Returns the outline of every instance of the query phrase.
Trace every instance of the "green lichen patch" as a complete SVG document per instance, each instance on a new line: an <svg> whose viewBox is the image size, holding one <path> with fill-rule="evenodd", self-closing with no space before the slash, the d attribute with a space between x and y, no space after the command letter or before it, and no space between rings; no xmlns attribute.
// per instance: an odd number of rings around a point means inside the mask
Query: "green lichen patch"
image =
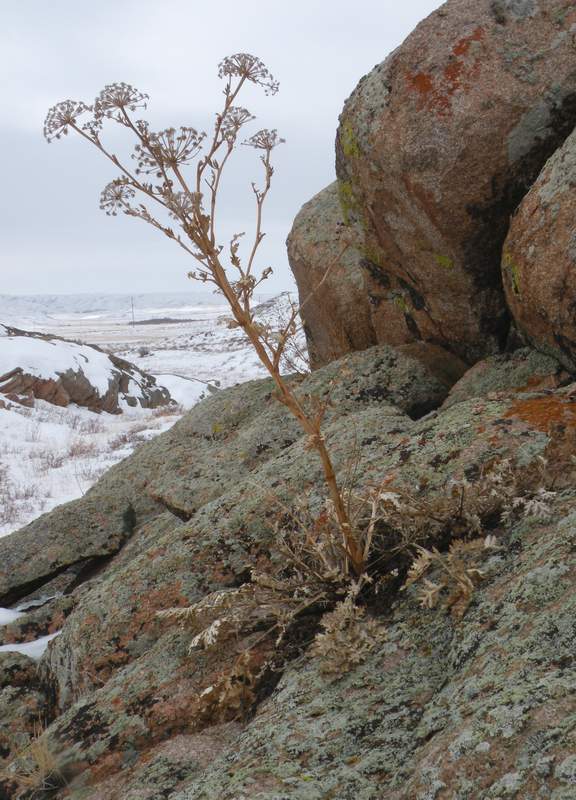
<svg viewBox="0 0 576 800"><path fill-rule="evenodd" d="M445 269L449 270L453 270L455 266L453 259L447 256L435 253L433 253L434 259L437 265Z"/></svg>
<svg viewBox="0 0 576 800"><path fill-rule="evenodd" d="M346 226L351 224L351 215L357 210L357 204L353 192L351 183L348 181L338 181L338 191L343 220Z"/></svg>
<svg viewBox="0 0 576 800"><path fill-rule="evenodd" d="M345 156L349 158L356 158L360 157L361 153L352 125L347 119L341 126L339 134L341 147Z"/></svg>
<svg viewBox="0 0 576 800"><path fill-rule="evenodd" d="M396 294L393 299L394 304L404 313L406 314L410 312L410 309L407 302L405 297L400 294Z"/></svg>
<svg viewBox="0 0 576 800"><path fill-rule="evenodd" d="M502 262L503 274L507 276L513 292L516 296L520 297L521 293L520 286L520 270L516 262L514 261L510 252L505 250L503 254Z"/></svg>

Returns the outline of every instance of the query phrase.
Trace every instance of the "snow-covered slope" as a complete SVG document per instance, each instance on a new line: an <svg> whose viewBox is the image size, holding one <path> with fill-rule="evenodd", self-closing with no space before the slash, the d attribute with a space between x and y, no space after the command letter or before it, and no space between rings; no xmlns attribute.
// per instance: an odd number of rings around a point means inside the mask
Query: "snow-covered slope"
<svg viewBox="0 0 576 800"><path fill-rule="evenodd" d="M182 414L182 407L171 407L155 409L128 409L121 415L103 413L99 415L78 406L59 407L39 400L32 409L12 403L8 409L0 409L0 537L7 534L56 506L84 494L103 472L131 453L138 444L169 428Z"/></svg>
<svg viewBox="0 0 576 800"><path fill-rule="evenodd" d="M25 336L12 336L4 325L0 324L0 377L18 367L27 373L40 378L57 380L60 374L67 371L75 372L82 371L89 382L103 395L107 392L111 376L111 363L106 354L89 347L72 342L34 338Z"/></svg>

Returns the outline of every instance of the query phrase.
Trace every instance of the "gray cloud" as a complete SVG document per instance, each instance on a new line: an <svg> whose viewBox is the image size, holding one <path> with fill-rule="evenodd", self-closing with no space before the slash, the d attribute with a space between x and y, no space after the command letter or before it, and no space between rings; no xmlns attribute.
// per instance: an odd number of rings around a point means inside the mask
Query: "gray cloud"
<svg viewBox="0 0 576 800"><path fill-rule="evenodd" d="M292 285L283 242L301 204L334 179L333 141L341 105L362 76L399 44L420 20L441 4L438 0L411 0L403 5L384 1L294 0L290 3L247 4L229 0L203 4L192 0L101 0L97 3L80 3L76 0L30 0L16 4L3 3L0 13L0 69L3 79L0 137L4 191L0 195L0 291L6 293L181 290L191 288L184 274L193 266L175 247L138 221L106 217L98 208L98 192L115 173L87 144L70 139L47 146L40 133L47 108L63 98L92 99L104 84L122 79L150 93L153 125L188 124L205 128L221 100L221 85L216 76L218 60L230 53L247 50L261 57L281 83L280 94L271 98L250 90L243 101L258 118L257 125L277 128L288 143L276 151L276 172L264 227L268 234L261 261L276 268L271 290ZM247 229L252 220L250 182L259 169L253 153L245 149L227 182L223 215L223 234Z"/></svg>

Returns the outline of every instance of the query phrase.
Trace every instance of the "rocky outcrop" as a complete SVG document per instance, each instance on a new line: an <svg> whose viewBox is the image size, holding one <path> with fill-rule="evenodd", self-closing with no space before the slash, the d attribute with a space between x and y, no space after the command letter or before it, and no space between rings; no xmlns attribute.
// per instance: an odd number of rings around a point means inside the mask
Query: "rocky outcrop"
<svg viewBox="0 0 576 800"><path fill-rule="evenodd" d="M155 378L141 371L134 365L113 355L106 353L96 346L80 344L51 335L26 331L0 325L0 392L11 400L26 405L32 405L35 398L60 406L66 406L73 403L96 412L120 413L125 406L151 408L166 405L172 401L166 388L157 386Z"/></svg>
<svg viewBox="0 0 576 800"><path fill-rule="evenodd" d="M343 216L338 189L338 183L334 182L304 205L295 220L287 242L289 262L297 283L311 366L315 369L352 351L361 350L376 344L362 264L363 257L356 247L362 239Z"/></svg>
<svg viewBox="0 0 576 800"><path fill-rule="evenodd" d="M576 243L574 186L576 182L576 133L573 133L550 159L513 218L503 252L502 268L507 301L518 327L533 345L557 358L572 372L576 371L576 318L575 314L576 278Z"/></svg>
<svg viewBox="0 0 576 800"><path fill-rule="evenodd" d="M53 764L49 793L53 800L111 800L161 797L176 800L443 800L573 798L576 781L576 593L576 470L573 463L576 423L574 363L530 326L538 297L548 314L548 295L527 292L527 316L512 306L519 327L545 354L511 341L498 263L510 213L576 121L575 8L559 0L448 0L382 65L361 82L344 109L339 134L339 204L334 185L305 206L289 239L291 259L297 264L302 300L344 240L342 221L353 229L353 245L341 259L309 302L307 324L315 372L291 379L300 402L324 413L322 431L346 502L357 511L355 532L369 531L374 547L365 582L346 586L358 604L352 645L344 628L333 630L332 647L349 656L349 670L325 670L318 637L327 610L345 593L331 561L340 546L330 539L330 510L317 452L274 393L272 381L256 381L219 392L107 473L89 493L0 541L0 607L24 601L27 612L0 628L0 641L14 643L39 635L53 636L35 672L27 660L0 653L0 796L18 797L19 772L32 753L17 754L12 741L31 742L34 714L48 723L34 745ZM219 640L220 618L209 629L217 647L190 646L191 631L157 612L205 601L203 610L229 608L259 582L273 593L244 627ZM560 250L552 249L539 227L535 243L542 252L565 255L569 215L569 144L544 169L534 214L558 236ZM521 208L509 238L510 252L517 246L526 287L543 273L530 273L527 228L532 193ZM271 606L296 573L297 623L285 612L277 629L270 628ZM504 256L505 279L518 299L516 262ZM570 339L569 329L549 318L544 327ZM371 319L358 276L362 268L367 282ZM415 541L434 549L424 566ZM368 347L373 336L390 344ZM309 563L313 552L327 570ZM348 348L360 351L332 361ZM472 551L474 569L464 569Z"/></svg>
<svg viewBox="0 0 576 800"><path fill-rule="evenodd" d="M171 429L109 472L86 497L43 518L37 525L0 541L1 563L9 565L2 592L46 594L53 565L70 559L59 555L76 540L76 562L95 553L70 527L101 533L104 547L131 497L131 532L117 539L107 558L60 587L67 597L20 617L5 630L10 639L62 627L40 662L41 687L49 688L51 722L41 740L68 786L53 796L96 800L158 795L185 800L249 797L259 800L336 797L412 799L434 790L438 796L526 797L535 790L561 799L569 788L571 740L575 730L570 687L574 682L573 647L574 513L576 490L564 480L548 521L521 517L508 529L492 522L501 549L487 552L482 565L485 578L463 620L436 609L423 612L413 591L400 595L392 607L373 610L386 632L366 662L338 681L325 675L312 655L287 668L276 689L274 679L259 702L254 720L198 725L198 699L233 663L239 650L253 643L252 658L264 659L270 643L254 633L224 649L188 651L190 633L156 618L158 609L191 604L211 591L232 589L247 580L250 565L265 563L273 549L273 520L304 491L312 507L320 507L323 495L320 467L300 431L272 396L270 381L258 381L221 392L200 404ZM479 365L443 409L450 387L410 354L377 346L319 369L301 384L302 395L332 395L324 430L340 476L357 474L356 489L392 482L432 499L444 495L456 477L473 482L495 458L508 458L525 468L572 445L564 440L576 414L558 363L528 350ZM32 530L37 537L40 565L21 565L32 545ZM11 707L18 699L8 678ZM48 548L41 537L51 530Z"/></svg>
<svg viewBox="0 0 576 800"><path fill-rule="evenodd" d="M470 363L498 351L506 340L508 321L500 273L501 254L510 216L549 158L571 132L576 121L576 63L573 39L576 9L562 0L449 0L420 25L390 57L363 78L343 108L337 139L337 174L344 216L364 231L363 260L377 341L397 344L421 339L442 345ZM324 234L320 227L315 239L322 241Z"/></svg>

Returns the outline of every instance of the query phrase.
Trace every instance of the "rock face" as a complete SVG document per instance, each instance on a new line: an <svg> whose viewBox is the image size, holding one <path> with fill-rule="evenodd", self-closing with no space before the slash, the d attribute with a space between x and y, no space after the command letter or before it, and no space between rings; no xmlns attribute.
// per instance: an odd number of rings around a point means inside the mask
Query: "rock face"
<svg viewBox="0 0 576 800"><path fill-rule="evenodd" d="M156 385L155 378L139 370L135 365L90 345L83 345L50 335L25 331L0 325L0 392L12 400L29 405L37 398L62 407L74 403L97 412L121 413L123 406L138 406L152 408L168 404L171 400L168 390Z"/></svg>
<svg viewBox="0 0 576 800"><path fill-rule="evenodd" d="M550 159L513 218L503 252L502 269L507 301L518 327L534 346L555 356L573 373L576 369L576 240L574 187L576 183L576 133L573 133Z"/></svg>
<svg viewBox="0 0 576 800"><path fill-rule="evenodd" d="M273 518L303 492L318 508L323 495L320 467L296 425L272 396L270 381L258 381L222 391L197 406L168 432L145 445L101 479L90 493L0 542L0 595L18 597L54 594L57 580L67 596L28 613L6 628L5 639L21 641L29 632L62 631L48 646L28 697L21 692L26 662L15 666L5 656L2 702L8 726L24 719L23 737L29 736L24 707L36 708L49 688L48 726L41 739L67 786L51 795L59 800L116 800L120 797L169 798L176 800L322 798L411 800L416 797L569 797L574 773L574 602L576 489L565 479L546 520L519 516L510 528L492 527L501 549L486 553L482 565L485 577L465 618L457 619L441 609L421 610L414 590L402 594L379 618L386 631L366 662L339 679L326 677L313 655L288 666L275 690L273 683L250 721L222 720L208 727L197 724L198 698L230 668L240 649L254 643L253 659L267 655L259 634L233 641L228 649L188 651L190 633L156 618L157 610L192 603L212 591L232 589L246 580L248 566L265 562L273 548ZM447 379L444 358L442 380L411 353L381 346L357 353L316 371L299 387L304 395L333 393L324 431L341 479L354 469L363 487L396 482L431 498L444 495L455 477L474 480L496 457L510 459L527 469L571 444L563 440L576 418L569 387L562 387L560 364L528 350L507 359L489 359L462 378L450 404L440 408L458 374ZM127 530L121 532L128 497L132 510ZM108 557L90 562L90 558L105 551ZM34 537L39 561L31 558Z"/></svg>
<svg viewBox="0 0 576 800"><path fill-rule="evenodd" d="M441 344L470 363L499 350L507 338L508 323L500 272L501 253L510 217L548 159L572 131L576 120L576 54L574 48L575 6L562 0L449 0L417 28L391 56L362 79L343 108L337 139L337 174L344 216L364 231L363 253L376 340L396 345L419 339Z"/></svg>
<svg viewBox="0 0 576 800"><path fill-rule="evenodd" d="M338 183L334 182L304 205L295 220L287 242L290 265L297 282L311 365L315 369L352 351L365 349L376 343L362 263L363 258L354 245L352 228L343 217L338 190Z"/></svg>

